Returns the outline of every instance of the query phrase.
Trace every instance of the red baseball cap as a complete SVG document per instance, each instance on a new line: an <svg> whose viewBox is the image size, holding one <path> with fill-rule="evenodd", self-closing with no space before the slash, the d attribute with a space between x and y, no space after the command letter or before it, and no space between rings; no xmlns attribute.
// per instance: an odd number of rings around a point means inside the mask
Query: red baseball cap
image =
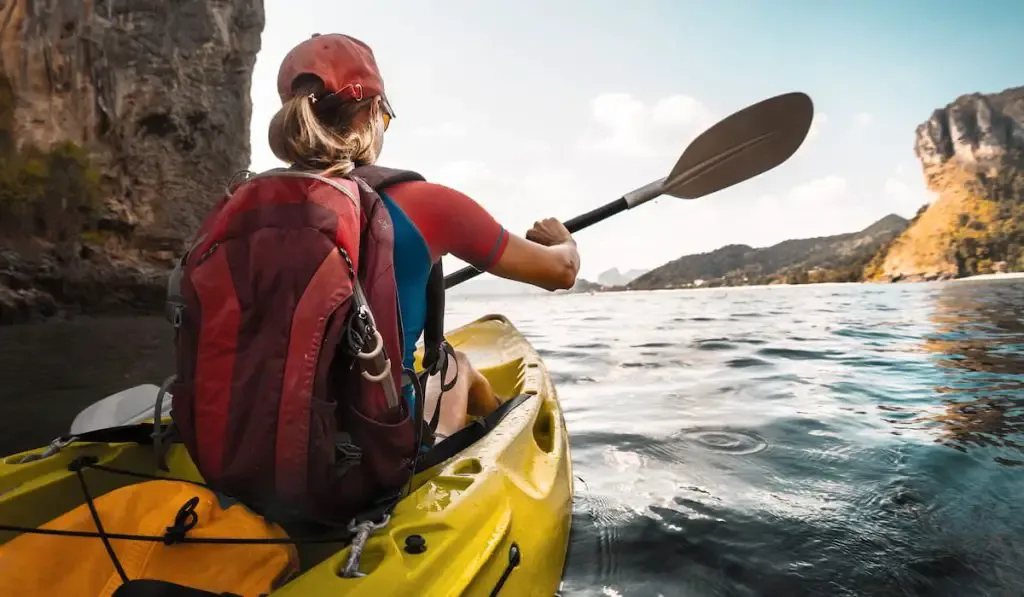
<svg viewBox="0 0 1024 597"><path fill-rule="evenodd" d="M371 48L363 42L345 34L314 34L311 38L298 44L286 55L279 69L277 84L278 92L282 102L292 99L297 91L293 87L297 78L303 75L314 75L322 80L328 95L333 95L343 102L354 101L380 96L387 113L392 119L394 115L384 91L384 85Z"/></svg>

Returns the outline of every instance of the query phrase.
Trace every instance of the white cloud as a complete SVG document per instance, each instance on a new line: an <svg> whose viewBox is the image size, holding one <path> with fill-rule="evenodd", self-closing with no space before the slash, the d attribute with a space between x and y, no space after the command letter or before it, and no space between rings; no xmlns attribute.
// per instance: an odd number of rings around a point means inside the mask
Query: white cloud
<svg viewBox="0 0 1024 597"><path fill-rule="evenodd" d="M820 136L823 129L829 121L827 114L820 112L815 112L805 140L795 153L792 159L801 159L806 155L811 153L810 147L816 145L816 139Z"/></svg>
<svg viewBox="0 0 1024 597"><path fill-rule="evenodd" d="M884 184L884 193L892 211L903 214L913 214L922 206L933 201L937 198L937 194L927 189L922 176L914 177L908 174L904 166L900 165L895 169L894 173L887 178Z"/></svg>
<svg viewBox="0 0 1024 597"><path fill-rule="evenodd" d="M911 191L910 187L902 181L894 177L890 177L885 181L884 189L887 194L893 197L899 197L909 195Z"/></svg>
<svg viewBox="0 0 1024 597"><path fill-rule="evenodd" d="M469 135L469 130L467 126L451 122L443 122L435 126L419 127L413 131L417 136L433 138L463 138Z"/></svg>
<svg viewBox="0 0 1024 597"><path fill-rule="evenodd" d="M850 195L850 183L846 178L833 174L801 183L780 194L763 195L755 201L755 207L766 211L757 221L765 223L776 221L782 222L807 219L809 221L821 216L820 212L843 204Z"/></svg>
<svg viewBox="0 0 1024 597"><path fill-rule="evenodd" d="M433 178L450 187L461 190L477 186L494 178L494 173L487 165L480 161L472 160L463 160L445 163L437 169L437 175Z"/></svg>
<svg viewBox="0 0 1024 597"><path fill-rule="evenodd" d="M782 193L761 196L750 200L738 200L724 207L727 211L720 215L723 220L737 223L732 227L741 237L735 241L760 246L766 246L786 239L815 237L856 231L864 228L887 214L896 213L905 217L911 217L921 205L934 200L934 195L925 188L922 180L897 169L896 173L871 185L837 174L830 174L801 183Z"/></svg>
<svg viewBox="0 0 1024 597"><path fill-rule="evenodd" d="M573 170L562 168L537 168L523 173L518 179L524 191L535 197L547 197L551 198L571 196L580 192L579 183L579 174Z"/></svg>
<svg viewBox="0 0 1024 597"><path fill-rule="evenodd" d="M788 194L788 199L794 203L809 206L819 203L827 203L836 201L846 195L849 191L849 184L846 178L836 175L829 175L794 187Z"/></svg>
<svg viewBox="0 0 1024 597"><path fill-rule="evenodd" d="M541 139L521 137L511 132L487 131L484 133L490 141L500 146L507 152L517 159L526 156L545 156L553 152L552 144Z"/></svg>
<svg viewBox="0 0 1024 597"><path fill-rule="evenodd" d="M648 117L647 110L642 102L625 93L610 93L596 97L591 104L591 113L593 120L603 128L603 135L591 144L593 148L602 152L631 156L641 156L648 155L650 149L642 139Z"/></svg>
<svg viewBox="0 0 1024 597"><path fill-rule="evenodd" d="M801 183L781 193L761 196L750 201L740 201L736 203L740 215L734 219L746 223L736 233L743 235L735 241L758 246L767 246L787 239L812 237L850 232L863 228L879 217L864 211L864 201L860 200L848 179L835 173Z"/></svg>
<svg viewBox="0 0 1024 597"><path fill-rule="evenodd" d="M855 128L860 128L860 129L868 127L873 121L873 115L869 113L865 112L860 112L855 114L853 119Z"/></svg>
<svg viewBox="0 0 1024 597"><path fill-rule="evenodd" d="M626 93L607 93L599 96L592 100L591 109L593 119L614 132L624 131L629 132L637 132L645 120L647 109L641 101Z"/></svg>
<svg viewBox="0 0 1024 597"><path fill-rule="evenodd" d="M811 125L806 140L809 141L814 139L819 136L823 127L827 124L828 120L827 114L820 112L816 112L813 117Z"/></svg>
<svg viewBox="0 0 1024 597"><path fill-rule="evenodd" d="M712 112L705 104L690 96L679 94L660 99L651 106L627 93L608 93L595 97L591 103L591 116L597 130L586 136L579 145L583 151L594 151L618 157L652 157L675 152L683 137L691 137L712 122Z"/></svg>
<svg viewBox="0 0 1024 597"><path fill-rule="evenodd" d="M700 101L690 96L682 95L674 95L657 101L652 112L652 120L655 125L699 127L703 128L710 125L713 117L710 109Z"/></svg>

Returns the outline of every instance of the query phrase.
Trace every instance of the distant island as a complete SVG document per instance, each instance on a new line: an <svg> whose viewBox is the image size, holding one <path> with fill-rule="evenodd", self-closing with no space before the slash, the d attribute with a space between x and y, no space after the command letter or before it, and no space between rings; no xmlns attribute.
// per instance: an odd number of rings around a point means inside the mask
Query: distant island
<svg viewBox="0 0 1024 597"><path fill-rule="evenodd" d="M607 287L622 286L628 284L634 280L650 271L646 269L631 269L621 273L616 267L603 272L597 277L596 282L598 285Z"/></svg>
<svg viewBox="0 0 1024 597"><path fill-rule="evenodd" d="M561 291L564 293L586 293L619 290L639 277L647 273L650 270L640 269L632 269L622 272L617 268L613 268L603 272L597 276L597 281L595 282L582 278L578 278L576 283L569 291Z"/></svg>
<svg viewBox="0 0 1024 597"><path fill-rule="evenodd" d="M889 215L861 231L833 236L788 240L766 248L755 248L745 245L729 245L711 252L681 257L645 274L624 286L626 290L780 284L800 284L822 282L856 282L862 280L864 270L876 256L908 227L909 221L896 215Z"/></svg>

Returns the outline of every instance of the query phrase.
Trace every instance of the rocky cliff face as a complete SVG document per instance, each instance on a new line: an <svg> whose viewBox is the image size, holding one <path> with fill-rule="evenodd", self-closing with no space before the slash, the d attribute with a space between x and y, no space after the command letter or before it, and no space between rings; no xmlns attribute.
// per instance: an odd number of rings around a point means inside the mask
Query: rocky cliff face
<svg viewBox="0 0 1024 597"><path fill-rule="evenodd" d="M930 119L917 128L915 146L929 188L938 193L938 199L916 217L910 227L885 253L871 275L874 280L907 280L956 277L996 271L1024 269L1024 86L990 95L974 94L962 96L944 108L936 110Z"/></svg>
<svg viewBox="0 0 1024 597"><path fill-rule="evenodd" d="M232 175L249 164L250 82L264 24L263 0L0 0L0 240L0 321L26 319L40 305L49 312L65 307L114 307L125 302L149 309L160 294L141 290L161 286L167 265Z"/></svg>

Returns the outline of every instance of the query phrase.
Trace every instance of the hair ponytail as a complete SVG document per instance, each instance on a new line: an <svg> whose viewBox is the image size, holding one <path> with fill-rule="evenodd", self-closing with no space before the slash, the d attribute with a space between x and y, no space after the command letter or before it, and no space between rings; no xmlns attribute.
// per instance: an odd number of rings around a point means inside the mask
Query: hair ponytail
<svg viewBox="0 0 1024 597"><path fill-rule="evenodd" d="M341 104L318 115L315 101L311 93L297 96L285 102L271 120L268 131L268 139L271 150L280 160L303 169L321 170L325 176L346 176L358 165L374 163L381 148L384 127L379 98L374 98L368 102ZM363 115L368 108L368 118Z"/></svg>

